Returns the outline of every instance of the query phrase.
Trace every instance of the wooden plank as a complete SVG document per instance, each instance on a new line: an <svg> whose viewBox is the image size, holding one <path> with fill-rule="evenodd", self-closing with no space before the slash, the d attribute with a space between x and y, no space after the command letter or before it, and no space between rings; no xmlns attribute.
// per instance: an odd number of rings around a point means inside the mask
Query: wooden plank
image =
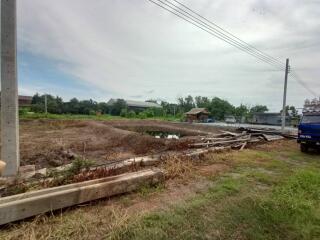
<svg viewBox="0 0 320 240"><path fill-rule="evenodd" d="M231 138L228 134L229 137L222 137L218 138L208 137L204 137L200 139L203 141L218 141L231 140L235 140L241 138L239 137L243 137L247 135L249 136L246 132L242 132L244 133L238 134L235 136L231 136Z"/></svg>
<svg viewBox="0 0 320 240"><path fill-rule="evenodd" d="M240 134L228 131L222 131L223 133L236 137L242 135Z"/></svg>
<svg viewBox="0 0 320 240"><path fill-rule="evenodd" d="M284 137L280 135L274 135L262 134L263 138L268 141L272 141L284 139Z"/></svg>
<svg viewBox="0 0 320 240"><path fill-rule="evenodd" d="M227 147L213 147L194 151L190 153L187 153L186 156L193 157L198 156L202 154L214 152L225 151L225 150L229 150L232 148L229 146L225 146Z"/></svg>
<svg viewBox="0 0 320 240"><path fill-rule="evenodd" d="M244 142L240 149L240 151L243 151L247 144L247 142Z"/></svg>
<svg viewBox="0 0 320 240"><path fill-rule="evenodd" d="M221 145L240 142L250 141L250 138L244 138L246 139L241 139L231 140L223 141L208 143L195 143L190 145L190 146L195 147L201 147L210 146Z"/></svg>
<svg viewBox="0 0 320 240"><path fill-rule="evenodd" d="M156 184L164 180L164 175L162 171L158 169L151 170L147 170L110 177L73 184L21 194L0 199L0 225L23 219L29 217L67 207L87 202L94 200L128 192L135 190L146 184Z"/></svg>

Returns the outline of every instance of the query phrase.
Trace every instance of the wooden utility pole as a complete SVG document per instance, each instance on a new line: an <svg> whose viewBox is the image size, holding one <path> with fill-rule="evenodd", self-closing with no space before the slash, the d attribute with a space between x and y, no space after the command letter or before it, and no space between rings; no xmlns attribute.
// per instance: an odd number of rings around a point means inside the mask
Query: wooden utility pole
<svg viewBox="0 0 320 240"><path fill-rule="evenodd" d="M18 102L17 66L17 61L16 54L17 50L16 43L16 0L1 0L1 158L6 164L3 176L12 176L17 174L20 165L19 154L19 135Z"/></svg>
<svg viewBox="0 0 320 240"><path fill-rule="evenodd" d="M286 59L286 63L285 76L284 88L283 101L282 118L282 125L281 130L283 134L285 129L286 113L286 102L287 88L287 84L289 69L289 59Z"/></svg>

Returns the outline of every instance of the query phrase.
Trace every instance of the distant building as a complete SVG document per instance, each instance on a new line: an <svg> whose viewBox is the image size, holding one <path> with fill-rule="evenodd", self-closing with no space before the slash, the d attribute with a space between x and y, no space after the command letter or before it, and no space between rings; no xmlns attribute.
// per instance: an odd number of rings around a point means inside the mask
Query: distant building
<svg viewBox="0 0 320 240"><path fill-rule="evenodd" d="M19 107L26 107L31 106L32 100L33 97L31 96L25 96L19 95L18 98ZM1 103L1 91L0 93L0 105Z"/></svg>
<svg viewBox="0 0 320 240"><path fill-rule="evenodd" d="M208 118L210 113L209 113L207 109L203 108L194 108L187 112L185 113L187 121L190 122L196 121L199 122L206 122Z"/></svg>
<svg viewBox="0 0 320 240"><path fill-rule="evenodd" d="M19 96L18 101L19 101L19 105L20 107L24 107L31 106L33 97L31 96Z"/></svg>
<svg viewBox="0 0 320 240"><path fill-rule="evenodd" d="M129 110L139 111L140 110L142 111L149 108L161 108L163 107L159 104L152 102L137 101L129 100L124 100ZM111 106L115 104L115 102L119 99L110 99L107 103L107 105Z"/></svg>
<svg viewBox="0 0 320 240"><path fill-rule="evenodd" d="M250 122L254 124L273 125L281 125L282 120L282 116L280 112L272 113L273 112L268 112L266 113L254 113L252 118L252 122ZM287 115L286 118L286 125L291 125L291 116Z"/></svg>

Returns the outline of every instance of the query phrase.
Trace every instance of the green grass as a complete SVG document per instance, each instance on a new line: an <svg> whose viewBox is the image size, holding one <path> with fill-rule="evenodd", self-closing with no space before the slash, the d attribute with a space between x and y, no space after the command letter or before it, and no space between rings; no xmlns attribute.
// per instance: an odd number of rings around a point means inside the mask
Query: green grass
<svg viewBox="0 0 320 240"><path fill-rule="evenodd" d="M272 240L279 239L319 239L320 235L320 173L318 169L313 169L309 170L300 170L295 174L264 193L254 191L249 181L244 177L238 178L226 177L218 182L205 193L198 195L184 204L176 206L168 211L162 211L146 215L141 218L136 220L107 236L107 239L209 239L268 239ZM265 175L261 178L265 179Z"/></svg>
<svg viewBox="0 0 320 240"><path fill-rule="evenodd" d="M156 193L159 193L164 191L165 189L165 185L162 183L159 184L154 186L147 185L143 186L137 191L139 195L143 198L146 198Z"/></svg>
<svg viewBox="0 0 320 240"><path fill-rule="evenodd" d="M225 154L214 158L214 162L228 162L236 166L233 173L217 178L212 178L213 185L206 192L202 193L182 204L172 206L169 210L150 213L137 219L131 219L129 224L121 227L107 235L107 239L199 239L265 239L270 240L279 239L320 239L320 173L319 156L313 155L307 157L296 149L263 151L251 150L242 152Z"/></svg>
<svg viewBox="0 0 320 240"><path fill-rule="evenodd" d="M184 204L177 206L171 211L158 212L147 215L125 227L113 232L107 236L107 239L137 239L141 240L158 239L184 239L188 240L199 239L204 239L200 236L203 235L210 226L214 220L214 218L207 218L208 209L206 208L210 205L215 205L224 198L230 196L237 194L240 190L243 184L243 179L237 179L227 178L219 181L215 187L210 188L207 192L196 197Z"/></svg>
<svg viewBox="0 0 320 240"><path fill-rule="evenodd" d="M149 214L125 227L111 233L106 239L139 239L143 240L156 239L203 239L202 235L214 224L214 218L207 218L207 213L213 209L208 209L208 207L219 203L223 199L237 194L240 190L243 184L243 179L234 179L229 177L221 180L215 186L210 188L207 193L200 194L184 204L176 206L176 207L169 211L161 211Z"/></svg>
<svg viewBox="0 0 320 240"><path fill-rule="evenodd" d="M227 226L225 231L231 233L239 230L239 226L243 226L239 233L246 239L268 239L272 240L279 239L320 239L320 173L318 169L312 170L300 170L286 181L282 184L273 188L271 193L265 196L261 195L248 197L232 204L223 214L221 224ZM224 237L228 237L227 233Z"/></svg>
<svg viewBox="0 0 320 240"><path fill-rule="evenodd" d="M45 119L66 120L98 120L103 121L110 120L137 119L141 119L137 117L135 118L126 118L118 116L114 116L106 114L100 115L89 115L69 114L53 114L47 113L49 114L41 113L27 113L20 115L20 119ZM148 119L156 120L175 121L180 121L180 118L179 118L172 116L162 116L164 117L159 117L145 118Z"/></svg>

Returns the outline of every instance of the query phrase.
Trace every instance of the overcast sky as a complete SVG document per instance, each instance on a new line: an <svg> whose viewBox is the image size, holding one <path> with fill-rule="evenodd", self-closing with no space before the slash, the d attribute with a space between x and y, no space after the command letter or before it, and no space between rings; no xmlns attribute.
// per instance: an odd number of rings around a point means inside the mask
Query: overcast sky
<svg viewBox="0 0 320 240"><path fill-rule="evenodd" d="M110 97L138 100L153 98L176 101L177 97L189 95L216 96L227 100L235 105L244 104L264 104L274 111L281 109L283 89L284 72L278 71L218 39L178 18L146 0L18 0L18 53L20 94L48 93L61 96L66 100L75 97L82 99L91 98L100 101L107 101ZM290 58L291 65L311 88L320 94L320 19L320 1L316 0L201 0L180 0L185 4L239 37L272 56L282 59L284 65L286 56ZM301 107L305 98L312 96L293 79L289 79L288 88L288 103Z"/></svg>

